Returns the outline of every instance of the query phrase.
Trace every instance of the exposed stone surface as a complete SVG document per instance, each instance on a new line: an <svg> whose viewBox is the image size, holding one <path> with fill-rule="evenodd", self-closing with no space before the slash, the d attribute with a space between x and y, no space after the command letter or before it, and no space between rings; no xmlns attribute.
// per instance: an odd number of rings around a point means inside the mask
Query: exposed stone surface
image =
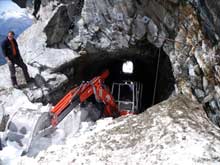
<svg viewBox="0 0 220 165"><path fill-rule="evenodd" d="M82 143L78 143L77 139L66 146L60 146L59 150L50 149L41 153L36 159L37 163L46 163L50 160L61 161L70 153L72 154L67 163L76 163L94 164L98 162L103 163L123 164L127 163L154 164L184 164L206 164L219 163L220 145L220 132L206 117L205 111L215 125L220 125L220 58L219 31L220 27L219 2L212 0L199 0L195 1L189 0L171 0L167 1L161 0L156 1L152 0L122 0L118 1L107 0L103 1L95 0L78 0L74 1L68 0L59 0L53 1L42 0L42 4L39 14L41 18L18 38L21 51L32 75L36 81L36 87L23 90L31 101L50 101L49 95L57 96L53 91L62 91L70 78L72 79L77 65L73 65L79 54L74 51L86 52L81 55L84 59L95 54L95 58L114 55L128 55L147 56L150 43L159 48L163 49L169 57L173 68L176 89L174 94L181 94L186 95L173 98L149 109L138 116L117 119L103 130L97 131L94 135L88 134ZM0 77L4 82L0 81L0 90L10 91L8 70L5 66L0 69ZM201 102L205 110L199 105L191 100ZM8 99L6 94L0 96L4 99ZM157 52L148 56L158 56ZM9 94L16 98L16 93ZM84 159L78 159L82 155ZM93 159L94 154L97 158Z"/></svg>
<svg viewBox="0 0 220 165"><path fill-rule="evenodd" d="M193 1L191 2L194 7L196 8L198 17L199 17L201 28L205 33L205 35L212 43L217 44L218 40L219 40L220 30L219 31L220 25L220 16L218 11L220 7L220 3L218 1L210 0L200 0L198 1Z"/></svg>
<svg viewBox="0 0 220 165"><path fill-rule="evenodd" d="M215 31L218 35L219 37L220 33L220 15L218 11L219 11L220 5L219 1L213 1L213 0L211 1L205 0L205 2L209 12L212 16L212 21L214 22L212 22L215 27Z"/></svg>
<svg viewBox="0 0 220 165"><path fill-rule="evenodd" d="M177 41L172 49L168 50L164 47L166 51L169 55L172 63L173 64L174 74L178 88L178 92L189 96L193 99L196 99L203 103L206 108L208 114L217 125L218 123L219 117L216 118L218 115L220 107L219 106L219 96L218 91L215 90L215 86L219 86L218 76L218 72L216 72L214 66L218 66L219 64L217 61L218 57L217 50L218 48L211 46L211 41L207 40L202 30L200 24L197 18L196 13L191 6L188 5L180 8L179 19L179 29L175 38L176 42ZM170 45L172 44L167 42L166 44ZM212 116L213 113L215 117ZM187 26L187 28L184 27Z"/></svg>
<svg viewBox="0 0 220 165"><path fill-rule="evenodd" d="M18 4L21 8L25 8L26 6L27 0L21 0L23 1L19 0L11 0L14 2Z"/></svg>
<svg viewBox="0 0 220 165"><path fill-rule="evenodd" d="M66 69L71 66L66 64L74 59L67 59L65 64L61 67L58 63L48 62L54 54L58 54L60 50L50 49L45 46L64 49L69 53L62 53L62 56L72 53L67 48L78 51L82 49L86 50L87 54L102 54L107 55L108 53L117 54L136 54L142 55L148 48L148 42L152 43L157 47L161 47L167 54L170 58L173 67L173 71L176 82L176 93L182 93L202 103L210 117L219 115L220 109L220 91L219 87L220 79L219 53L220 48L216 44L219 38L219 13L218 15L219 3L216 1L201 0L195 1L173 1L175 0L165 1L162 0L156 1L149 0L139 1L128 0L118 1L79 0L75 1L65 0L50 1L42 0L41 8L39 12L40 20L27 31L20 39L23 54L26 56L26 60L33 68L41 68L36 70L36 74L49 68L48 73L51 73L50 69L61 70L66 67ZM27 37L28 31L31 33L36 32L31 37ZM217 124L216 116L213 120ZM36 59L32 60L33 57L37 57ZM69 77L72 75L67 73Z"/></svg>
<svg viewBox="0 0 220 165"><path fill-rule="evenodd" d="M47 29L51 27L50 22L43 22L39 21L34 24L21 35L18 40L21 53L24 60L28 65L29 71L31 76L35 78L36 86L29 86L24 91L27 95L31 101L38 101L46 103L49 101L51 101L50 96L53 96L54 91L55 92L68 82L68 78L64 74L60 73L60 70L65 70L66 67L69 66L74 59L79 56L76 52L66 48L66 45L62 49L48 48L46 46L46 42L47 38L45 32L44 34L44 29ZM44 17L56 18L57 11L51 12L48 11L48 15ZM60 25L57 29L55 28L53 32L58 35ZM55 34L52 40L55 41L56 36ZM64 91L59 94L62 95L65 93ZM62 32L63 35L66 32ZM8 73L3 73L6 74Z"/></svg>
<svg viewBox="0 0 220 165"><path fill-rule="evenodd" d="M126 1L116 1L112 2L108 1L100 3L99 1L93 1L85 0L84 5L82 9L81 18L76 24L73 29L73 38L68 45L73 49L77 49L81 47L85 47L89 52L94 52L98 53L100 50L110 52L117 52L119 49L123 54L123 51L130 52L138 51L137 42L147 37L148 41L154 44L159 47L163 44L165 35L168 31L157 25L164 21L164 23L171 32L175 26L175 21L171 15L176 13L174 12L170 15L163 6L159 2L151 1L134 1L130 0ZM131 47L136 49L132 51ZM152 12L156 10L159 12ZM163 17L165 14L165 20Z"/></svg>
<svg viewBox="0 0 220 165"><path fill-rule="evenodd" d="M47 44L48 46L61 43L63 38L64 38L64 35L67 34L69 27L71 23L69 18L68 15L67 7L65 6L59 6L59 7L56 12L50 20L46 26L44 30L47 36Z"/></svg>
<svg viewBox="0 0 220 165"><path fill-rule="evenodd" d="M99 125L103 124L102 121L98 121L96 128L92 128L96 131L89 131L84 133L83 136L75 136L75 139L67 140L66 145L50 147L47 151L41 152L35 159L36 163L43 164L61 162L79 164L92 164L96 163L105 164L165 164L177 165L180 164L218 164L220 161L219 153L220 155L220 130L215 127L207 118L201 105L188 99L183 96L179 96L170 99L148 109L142 114L135 116L122 117L111 122L101 129L100 130ZM24 158L21 162L25 163L29 160Z"/></svg>
<svg viewBox="0 0 220 165"><path fill-rule="evenodd" d="M82 1L61 1L42 1L41 9L39 13L42 21L33 26L38 28L36 35L49 45L57 48L68 47L74 50L78 50L83 47L90 53L110 52L117 53L131 53L138 52L144 48L137 43L142 42L144 43L151 42L157 47L162 47L170 57L172 64L177 87L177 93L182 93L200 101L205 106L208 113L212 112L216 113L220 110L219 95L219 81L220 77L219 56L218 46L213 47L210 43L214 43L218 40L219 28L219 16L218 12L219 4L218 2L202 0L198 1L170 1L166 2L162 1L135 1L131 0L125 1L102 1L104 2L86 0ZM45 52L45 44L42 48L42 42L33 38L30 40L25 38L23 42L27 41L32 43L28 45L36 44L35 48L25 45L25 49L30 48L24 54L30 54L38 56ZM26 59L33 66L38 65L39 68L44 70L46 66L42 58L33 61L27 58ZM56 24L55 28L51 31L51 27ZM30 31L37 31L32 27ZM46 31L46 36L43 32L41 31Z"/></svg>

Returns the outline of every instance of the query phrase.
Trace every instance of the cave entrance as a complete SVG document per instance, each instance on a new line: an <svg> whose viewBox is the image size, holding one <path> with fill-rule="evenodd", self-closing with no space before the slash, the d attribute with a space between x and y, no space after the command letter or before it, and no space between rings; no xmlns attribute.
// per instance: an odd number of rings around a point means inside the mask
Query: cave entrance
<svg viewBox="0 0 220 165"><path fill-rule="evenodd" d="M154 48L153 51L149 51L143 55L138 54L128 55L125 54L121 55L87 55L79 57L75 62L74 66L75 72L73 79L73 83L79 84L83 81L89 81L94 77L100 75L104 70L109 69L110 73L109 77L106 79L105 83L111 90L114 83L126 81L135 82L139 83L142 87L142 91L141 98L139 99L141 107L139 108L139 112L142 112L149 107L166 99L169 97L174 89L174 83L175 83L172 69L170 60L166 53L161 50L161 53L159 61L159 68L158 73L157 84L155 94L155 98L154 95L155 83L157 67L159 50L158 48ZM123 72L123 64L127 61L132 61L133 65L133 73L129 74ZM124 90L126 91L121 94L126 96L128 91ZM114 95L113 90L111 95ZM153 102L154 97L155 99Z"/></svg>

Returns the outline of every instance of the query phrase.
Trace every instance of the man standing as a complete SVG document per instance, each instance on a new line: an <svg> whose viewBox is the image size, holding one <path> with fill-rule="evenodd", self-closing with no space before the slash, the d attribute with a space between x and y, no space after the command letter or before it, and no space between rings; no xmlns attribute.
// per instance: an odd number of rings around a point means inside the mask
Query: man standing
<svg viewBox="0 0 220 165"><path fill-rule="evenodd" d="M22 68L27 84L28 83L32 81L32 78L30 78L27 68L27 67L23 61L20 54L18 47L18 45L15 39L14 40L14 35L15 35L13 31L9 31L8 34L7 38L3 41L1 46L2 46L3 53L7 62L8 63L11 77L11 79L13 87L18 88L19 88L17 83L16 76L15 64Z"/></svg>

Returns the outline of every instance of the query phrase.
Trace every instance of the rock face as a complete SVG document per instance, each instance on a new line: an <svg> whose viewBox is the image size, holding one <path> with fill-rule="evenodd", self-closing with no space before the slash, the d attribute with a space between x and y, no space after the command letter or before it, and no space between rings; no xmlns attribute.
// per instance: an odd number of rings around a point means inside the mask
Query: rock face
<svg viewBox="0 0 220 165"><path fill-rule="evenodd" d="M83 136L72 138L68 141L66 146L52 147L38 155L35 161L39 164L60 161L79 164L93 164L97 163L128 164L138 163L143 164L187 164L207 164L220 162L220 131L207 119L206 114L216 125L220 126L220 65L219 24L219 2L204 0L193 1L189 0L157 0L123 0L117 1L107 0L103 1L95 0L78 0L74 1L68 0L59 0L53 1L42 0L42 4L39 12L40 18L36 23L22 34L18 39L21 52L28 66L32 76L36 81L37 87L24 91L31 101L50 101L50 96L62 95L69 80L74 79L75 72L81 69L80 60L75 59L80 56L89 61L93 61L96 66L96 59L114 58L115 56L124 57L139 56L149 61L159 58L159 54L151 51L155 49L164 51L171 61L173 75L175 79L175 90L172 95L183 95L168 100L147 110L138 116L131 116L117 119L103 129L98 129ZM10 78L4 76L5 67L0 75L6 82ZM7 87L4 83L0 82L2 91ZM201 103L201 106L191 100ZM146 69L140 72L147 73ZM106 60L99 60L100 63Z"/></svg>
<svg viewBox="0 0 220 165"><path fill-rule="evenodd" d="M27 0L21 0L23 1L19 0L11 0L16 3L17 3L17 6L18 4L21 8L25 8L26 6Z"/></svg>
<svg viewBox="0 0 220 165"><path fill-rule="evenodd" d="M100 3L99 1L93 1L85 0L84 3L81 14L81 19L76 23L76 27L73 28L73 34L72 32L73 39L69 41L69 46L73 49L77 49L80 47L85 47L89 52L98 53L99 51L116 52L120 51L122 53L126 51L128 53L132 53L139 50L137 43L147 38L149 42L155 44L155 46L159 47L163 44L165 35L169 31L163 31L162 27L158 27L159 23L164 21L163 15L165 15L166 19L170 18L169 22L164 22L165 24L169 25L169 29L172 31L175 26L174 20L170 14L166 12L166 10L159 2L151 1L134 1L130 0L126 1L108 1ZM153 12L156 8L160 9L157 13ZM135 50L131 51L133 47ZM171 13L171 14L175 14L175 12Z"/></svg>
<svg viewBox="0 0 220 165"><path fill-rule="evenodd" d="M220 81L219 50L219 45L217 45L219 38L219 16L218 12L219 6L218 2L205 0L193 1L174 1L172 0L164 2L163 0L155 1L151 0L137 1L130 0L114 1L109 0L101 2L97 0L92 1L88 0L67 1L61 1L42 1L40 13L40 19L35 26L41 26L40 31L45 31L44 40L48 46L56 48L66 48L78 51L81 49L85 49L88 55L95 54L96 56L100 55L117 54L128 54L142 55L150 49L148 43L152 44L156 47L163 49L169 57L173 68L173 72L176 82L176 93L181 93L203 104L207 113L214 123L218 124L220 108L220 90L219 85ZM39 51L35 51L34 54L39 55Z"/></svg>
<svg viewBox="0 0 220 165"><path fill-rule="evenodd" d="M60 6L57 10L57 11L54 15L50 20L44 30L47 36L47 44L48 46L61 43L64 36L68 31L69 27L71 23L71 22L68 16L67 7L65 6Z"/></svg>
<svg viewBox="0 0 220 165"><path fill-rule="evenodd" d="M218 10L220 7L220 3L218 2L205 0L205 2L209 12L212 16L212 22L215 28L215 31L218 35L219 37L220 33L220 29L219 31L220 25L220 15L218 11Z"/></svg>
<svg viewBox="0 0 220 165"><path fill-rule="evenodd" d="M220 16L218 12L218 10L220 6L219 2L204 0L200 0L198 1L192 1L192 5L197 9L197 13L199 17L201 25L202 28L205 33L206 31L206 37L209 38L210 41L216 44L218 44L217 43L219 39L219 34L220 20Z"/></svg>
<svg viewBox="0 0 220 165"><path fill-rule="evenodd" d="M168 43L164 44L164 48L169 55L172 62L178 90L178 92L183 94L188 95L193 99L199 100L204 105L206 110L208 114L212 119L212 121L218 124L219 112L219 95L218 91L219 85L219 73L217 68L219 67L218 58L218 45L212 46L212 41L207 38L206 35L210 34L209 31L203 32L198 19L197 14L191 6L188 5L180 8L179 18L179 29L175 38L176 41L171 49L169 46L165 47L167 45L172 45ZM187 28L183 27L187 24Z"/></svg>
<svg viewBox="0 0 220 165"><path fill-rule="evenodd" d="M98 122L96 127L81 136L76 136L69 139L64 146L52 146L46 151L40 153L36 158L35 163L43 164L61 162L79 164L95 164L93 163L108 164L172 164L210 164L214 163L218 164L220 161L219 153L220 155L220 132L207 118L202 107L197 103L190 100L183 96L179 96L170 99L148 109L140 115L134 116L123 117L112 121L100 129L99 125L103 125L102 120ZM22 162L24 163L30 159L23 158Z"/></svg>

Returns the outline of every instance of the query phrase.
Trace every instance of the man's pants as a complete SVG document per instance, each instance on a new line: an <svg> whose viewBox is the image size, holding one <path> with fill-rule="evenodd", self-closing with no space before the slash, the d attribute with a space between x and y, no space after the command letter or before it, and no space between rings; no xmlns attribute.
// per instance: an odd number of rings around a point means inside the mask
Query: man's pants
<svg viewBox="0 0 220 165"><path fill-rule="evenodd" d="M11 76L11 80L13 85L17 85L16 72L15 68L15 64L16 64L20 67L22 68L24 75L24 76L26 80L26 82L29 82L30 81L30 77L28 72L26 64L24 63L22 59L20 59L13 61L10 65L9 63L9 68Z"/></svg>

